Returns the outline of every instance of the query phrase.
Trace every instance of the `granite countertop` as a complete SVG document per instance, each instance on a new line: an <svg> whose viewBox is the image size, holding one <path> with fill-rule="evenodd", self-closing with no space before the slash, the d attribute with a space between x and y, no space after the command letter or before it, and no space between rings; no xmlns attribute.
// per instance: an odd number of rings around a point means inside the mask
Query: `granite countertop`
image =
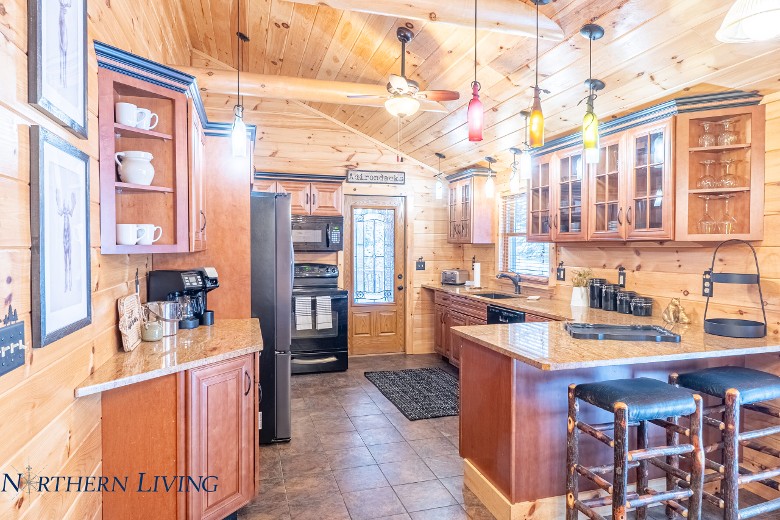
<svg viewBox="0 0 780 520"><path fill-rule="evenodd" d="M218 319L213 326L207 327L203 326L189 330L180 330L178 334L156 342L143 342L131 352L119 352L102 365L75 389L75 397L81 397L105 391L225 360L260 351L264 347L258 319Z"/></svg>

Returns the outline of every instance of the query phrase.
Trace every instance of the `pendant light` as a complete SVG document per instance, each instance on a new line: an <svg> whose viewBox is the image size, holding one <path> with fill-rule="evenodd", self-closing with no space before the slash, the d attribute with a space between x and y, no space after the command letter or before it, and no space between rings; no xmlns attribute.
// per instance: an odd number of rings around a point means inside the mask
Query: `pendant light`
<svg viewBox="0 0 780 520"><path fill-rule="evenodd" d="M598 118L594 109L594 102L597 96L596 92L605 88L605 83L598 79L593 78L592 69L592 42L604 36L604 28L596 24L586 24L580 29L580 34L589 39L589 77L584 83L588 87L589 93L586 99L586 111L583 120L582 132L585 162L591 164L597 164L599 161L599 139Z"/></svg>
<svg viewBox="0 0 780 520"><path fill-rule="evenodd" d="M519 152L520 157L519 166L520 180L530 181L532 169L532 162L531 149L529 145L529 140L528 136L529 132L529 119L531 114L530 110L524 110L519 113L523 116L525 124L524 129L524 138L523 145Z"/></svg>
<svg viewBox="0 0 780 520"><path fill-rule="evenodd" d="M539 6L548 4L551 0L532 0L536 6L536 46L535 69L535 81L533 102L529 122L529 135L528 142L531 148L537 148L544 145L544 118L542 110L540 95L542 91L539 87Z"/></svg>
<svg viewBox="0 0 780 520"><path fill-rule="evenodd" d="M725 43L745 43L772 40L780 37L780 3L776 0L736 0L728 12L716 34L718 40Z"/></svg>
<svg viewBox="0 0 780 520"><path fill-rule="evenodd" d="M485 184L485 196L490 199L494 198L495 192L495 184L492 166L497 160L490 156L484 158L489 163L488 170L489 170L488 177Z"/></svg>
<svg viewBox="0 0 780 520"><path fill-rule="evenodd" d="M250 40L244 33L240 31L240 14L241 0L239 0L237 14L237 51L238 55L237 60L237 103L234 107L234 119L231 133L232 147L232 152L235 157L245 157L247 148L247 130L246 125L243 119L244 111L240 88L240 74L242 66L242 56L243 44Z"/></svg>
<svg viewBox="0 0 780 520"><path fill-rule="evenodd" d="M520 169L521 167L518 161L518 155L522 154L521 150L517 148L510 148L510 151L513 155L513 162L511 168L512 173L511 174L509 182L509 189L512 194L516 194L520 192L521 184L521 173Z"/></svg>
<svg viewBox="0 0 780 520"><path fill-rule="evenodd" d="M468 105L467 118L468 125L469 141L474 142L482 141L483 137L483 133L484 113L483 106L479 98L479 91L482 87L477 80L477 0L474 0L474 80L471 85L472 87L472 98Z"/></svg>
<svg viewBox="0 0 780 520"><path fill-rule="evenodd" d="M434 153L439 160L438 173L436 176L435 195L436 200L441 200L443 197L443 192L444 188L442 178L443 174L441 170L441 160L447 157L444 154L438 152Z"/></svg>

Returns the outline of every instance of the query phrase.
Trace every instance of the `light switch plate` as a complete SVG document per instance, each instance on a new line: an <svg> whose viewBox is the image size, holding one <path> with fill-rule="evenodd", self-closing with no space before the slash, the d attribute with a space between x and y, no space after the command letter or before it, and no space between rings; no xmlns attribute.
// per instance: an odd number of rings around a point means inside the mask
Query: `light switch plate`
<svg viewBox="0 0 780 520"><path fill-rule="evenodd" d="M423 260L419 260L417 261L416 262L416 270L420 271L424 271L426 267L425 265L425 261Z"/></svg>

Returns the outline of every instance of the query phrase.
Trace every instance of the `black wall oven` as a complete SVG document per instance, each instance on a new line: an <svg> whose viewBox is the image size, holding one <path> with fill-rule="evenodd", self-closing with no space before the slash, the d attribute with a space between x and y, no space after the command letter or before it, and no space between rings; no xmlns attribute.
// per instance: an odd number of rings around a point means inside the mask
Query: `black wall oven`
<svg viewBox="0 0 780 520"><path fill-rule="evenodd" d="M348 291L337 288L338 267L327 264L295 264L293 286L291 363L293 374L340 371L345 371L348 367L347 327L348 323Z"/></svg>

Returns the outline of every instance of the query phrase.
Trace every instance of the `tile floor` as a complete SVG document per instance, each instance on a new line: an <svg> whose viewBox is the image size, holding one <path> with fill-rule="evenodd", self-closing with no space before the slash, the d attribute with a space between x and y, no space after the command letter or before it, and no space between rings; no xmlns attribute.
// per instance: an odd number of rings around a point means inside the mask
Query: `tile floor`
<svg viewBox="0 0 780 520"><path fill-rule="evenodd" d="M258 496L238 513L239 520L338 520L343 519L486 520L494 518L471 492L462 487L462 460L458 454L458 417L450 417L410 422L364 376L365 371L441 366L454 371L436 355L351 357L349 371L341 373L294 376L292 380L293 439L290 443L261 447L262 473Z"/></svg>

